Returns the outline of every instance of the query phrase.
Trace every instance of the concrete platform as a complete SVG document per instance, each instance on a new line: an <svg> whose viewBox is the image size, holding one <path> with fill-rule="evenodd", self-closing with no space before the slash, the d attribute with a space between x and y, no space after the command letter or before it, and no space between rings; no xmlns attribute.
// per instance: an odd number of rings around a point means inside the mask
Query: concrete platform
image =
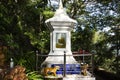
<svg viewBox="0 0 120 80"><path fill-rule="evenodd" d="M95 80L95 77L88 76L78 75L66 75L66 77L63 77L63 80Z"/></svg>
<svg viewBox="0 0 120 80"><path fill-rule="evenodd" d="M95 77L88 76L78 75L66 75L66 77L61 76L63 75L59 75L55 77L53 76L48 76L44 78L47 78L44 80L48 80L47 79L50 80L96 80Z"/></svg>
<svg viewBox="0 0 120 80"><path fill-rule="evenodd" d="M64 77L63 80L95 80L95 77Z"/></svg>

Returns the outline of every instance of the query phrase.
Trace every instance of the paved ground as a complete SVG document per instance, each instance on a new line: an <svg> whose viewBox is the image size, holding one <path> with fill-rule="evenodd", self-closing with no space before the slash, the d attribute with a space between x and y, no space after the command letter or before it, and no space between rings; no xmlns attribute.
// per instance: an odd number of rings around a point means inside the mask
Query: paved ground
<svg viewBox="0 0 120 80"><path fill-rule="evenodd" d="M106 80L102 78L103 77L95 76L96 80Z"/></svg>

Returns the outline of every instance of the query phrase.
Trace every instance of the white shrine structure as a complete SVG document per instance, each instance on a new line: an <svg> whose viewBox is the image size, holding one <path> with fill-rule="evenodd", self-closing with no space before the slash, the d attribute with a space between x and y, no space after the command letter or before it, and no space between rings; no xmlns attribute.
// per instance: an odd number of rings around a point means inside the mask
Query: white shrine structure
<svg viewBox="0 0 120 80"><path fill-rule="evenodd" d="M42 64L42 66L45 65L48 67L51 67L51 65L59 65L57 66L63 67L64 61L64 56L62 55L66 54L66 59L65 57L66 61L66 74L74 74L75 76L79 74L80 74L80 63L79 63L75 60L73 56L67 56L68 55L72 55L71 46L71 32L77 24L77 21L70 18L67 14L63 7L62 2L61 0L60 0L59 4L59 8L56 11L53 17L45 21L46 24L50 31L50 51L47 58L45 60ZM90 79L86 78L88 79L77 79L73 76L70 78L65 78L62 80L96 80L91 78ZM61 68L61 71L58 71L57 74L63 74L63 69ZM52 55L54 56L51 56Z"/></svg>
<svg viewBox="0 0 120 80"><path fill-rule="evenodd" d="M64 55L64 54L68 55L72 55L71 48L71 30L73 30L73 29L77 23L77 21L70 18L66 13L62 5L62 3L60 0L60 4L59 9L56 10L54 17L51 18L47 20L46 20L45 24L46 22L47 26L50 30L51 31L50 36L50 41L51 39L50 44L50 51L49 55ZM65 62L63 60L63 56L55 57L50 57L52 56L48 57L45 61L45 62L50 63L61 63ZM73 56L68 56L70 57L66 57L66 63L77 63L75 59L74 60Z"/></svg>

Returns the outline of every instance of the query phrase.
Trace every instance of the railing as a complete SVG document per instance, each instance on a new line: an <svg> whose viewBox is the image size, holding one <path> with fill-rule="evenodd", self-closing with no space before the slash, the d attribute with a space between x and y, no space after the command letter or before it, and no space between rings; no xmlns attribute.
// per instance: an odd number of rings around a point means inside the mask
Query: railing
<svg viewBox="0 0 120 80"><path fill-rule="evenodd" d="M39 57L48 57L48 56L54 56L54 57L63 56L63 59L64 59L64 72L63 72L63 77L65 77L66 76L66 56L74 56L74 57L77 56L77 57L82 56L83 58L84 59L85 56L91 56L91 61L92 61L92 76L93 76L93 68L94 68L94 64L93 64L93 57L95 56L93 54L73 54L73 55L66 55L65 53L64 55L41 55L42 54L36 53L36 70L38 70L38 60L39 60ZM83 60L83 61L85 61Z"/></svg>

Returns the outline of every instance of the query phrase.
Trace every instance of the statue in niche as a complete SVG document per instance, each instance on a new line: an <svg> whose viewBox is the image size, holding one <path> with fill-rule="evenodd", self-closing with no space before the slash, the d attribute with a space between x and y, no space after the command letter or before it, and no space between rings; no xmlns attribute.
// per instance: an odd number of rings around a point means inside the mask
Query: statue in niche
<svg viewBox="0 0 120 80"><path fill-rule="evenodd" d="M56 48L66 48L66 34L64 33L56 33Z"/></svg>

